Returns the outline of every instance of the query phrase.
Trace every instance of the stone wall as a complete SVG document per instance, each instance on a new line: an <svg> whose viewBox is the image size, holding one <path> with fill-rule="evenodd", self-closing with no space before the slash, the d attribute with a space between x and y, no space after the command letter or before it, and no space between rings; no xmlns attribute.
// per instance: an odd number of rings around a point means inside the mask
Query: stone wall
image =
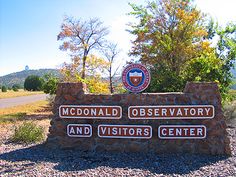
<svg viewBox="0 0 236 177"><path fill-rule="evenodd" d="M47 141L47 146L54 148L71 148L84 151L108 151L131 152L145 152L168 153L199 153L216 155L214 154L230 154L229 140L227 136L226 125L223 115L221 102L221 98L217 84L213 83L188 83L185 88L183 93L151 93L129 94L97 95L86 93L86 85L79 83L60 83L57 90L53 112L54 116L51 122L50 132ZM151 120L130 120L128 117L128 106L133 106L144 105L148 106L153 105L213 105L215 108L215 116L211 119L195 119L193 120L185 119L171 120L173 119ZM113 105L122 107L122 118L118 120L96 119L64 119L59 117L58 109L60 105ZM103 138L98 137L97 129L99 124L136 125L150 125L152 128L152 139L137 139ZM205 139L162 139L158 138L158 127L161 125L205 125L207 130ZM89 124L93 127L92 137L83 138L75 137L69 137L67 134L67 124Z"/></svg>

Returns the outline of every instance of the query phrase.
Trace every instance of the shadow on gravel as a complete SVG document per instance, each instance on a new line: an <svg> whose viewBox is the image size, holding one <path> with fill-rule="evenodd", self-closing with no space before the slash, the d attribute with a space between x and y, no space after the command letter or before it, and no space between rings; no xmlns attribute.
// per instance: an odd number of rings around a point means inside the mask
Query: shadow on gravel
<svg viewBox="0 0 236 177"><path fill-rule="evenodd" d="M52 150L47 148L42 144L31 147L17 150L2 154L0 154L0 159L3 160L15 162L31 161L33 167L35 163L42 162L47 162L56 163L54 169L61 171L76 171L81 170L92 169L96 168L100 166L104 166L112 168L138 169L147 170L153 173L168 175L175 174L187 174L204 166L207 165L213 164L221 160L224 160L228 158L227 156L214 156L202 155L182 154L184 155L177 154L159 155L151 153L146 154L138 153L101 153L81 152L69 150Z"/></svg>

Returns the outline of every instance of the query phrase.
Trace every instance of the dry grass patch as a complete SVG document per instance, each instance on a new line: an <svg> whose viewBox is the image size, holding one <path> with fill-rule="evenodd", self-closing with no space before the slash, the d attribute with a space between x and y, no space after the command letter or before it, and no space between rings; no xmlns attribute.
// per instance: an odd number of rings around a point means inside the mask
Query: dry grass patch
<svg viewBox="0 0 236 177"><path fill-rule="evenodd" d="M0 109L0 140L0 145L15 136L15 140L17 141L24 142L28 142L24 140L32 140L31 137L32 134L27 134L23 136L27 138L26 139L22 139L22 141L20 141L21 139L16 138L15 133L16 135L16 130L19 130L19 127L24 125L26 123L28 126L28 122L32 122L36 125L42 127L44 138L46 137L48 133L48 129L50 125L50 120L49 118L52 114L47 101L37 101L37 102L24 105L14 106L16 107L6 108ZM21 134L24 133L30 133L25 130L21 130Z"/></svg>
<svg viewBox="0 0 236 177"><path fill-rule="evenodd" d="M35 120L44 119L48 119L48 117L52 115L51 111L48 105L48 102L44 100L40 101L38 101L33 103L22 105L17 106L8 108L4 108L0 109L0 123L13 122L13 121L24 120Z"/></svg>
<svg viewBox="0 0 236 177"><path fill-rule="evenodd" d="M6 98L10 98L24 96L34 95L39 94L43 94L43 92L41 91L26 91L22 89L20 89L20 90L16 92L12 90L8 90L7 92L0 92L0 99Z"/></svg>

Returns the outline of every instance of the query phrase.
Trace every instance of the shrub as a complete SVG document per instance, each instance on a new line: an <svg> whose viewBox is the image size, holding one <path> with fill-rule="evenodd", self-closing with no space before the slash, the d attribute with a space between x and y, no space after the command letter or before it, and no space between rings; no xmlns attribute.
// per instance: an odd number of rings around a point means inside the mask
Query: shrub
<svg viewBox="0 0 236 177"><path fill-rule="evenodd" d="M24 122L24 123L16 128L12 138L13 143L14 142L29 143L33 143L42 141L44 138L44 129L40 126L39 126L32 122Z"/></svg>
<svg viewBox="0 0 236 177"><path fill-rule="evenodd" d="M44 81L43 83L42 90L45 91L43 92L51 95L56 94L56 91L59 80L56 76L54 76L51 74L48 74L44 75L44 79L43 77Z"/></svg>
<svg viewBox="0 0 236 177"><path fill-rule="evenodd" d="M6 86L2 86L1 90L3 91L1 92L7 92L7 87Z"/></svg>
<svg viewBox="0 0 236 177"><path fill-rule="evenodd" d="M25 80L24 84L24 88L29 91L40 91L42 89L43 81L39 76L33 75L28 76Z"/></svg>
<svg viewBox="0 0 236 177"><path fill-rule="evenodd" d="M18 84L14 84L12 87L13 91L17 91L22 87Z"/></svg>

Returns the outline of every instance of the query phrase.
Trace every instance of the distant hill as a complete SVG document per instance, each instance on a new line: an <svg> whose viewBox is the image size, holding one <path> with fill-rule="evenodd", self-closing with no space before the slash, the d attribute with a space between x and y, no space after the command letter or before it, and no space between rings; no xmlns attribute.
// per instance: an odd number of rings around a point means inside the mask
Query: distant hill
<svg viewBox="0 0 236 177"><path fill-rule="evenodd" d="M12 87L14 84L18 84L22 86L23 87L25 79L30 75L36 75L41 77L48 73L51 73L57 76L60 76L59 70L53 69L41 69L37 70L25 70L18 72L13 73L3 76L0 77L0 85L4 85L8 87Z"/></svg>

